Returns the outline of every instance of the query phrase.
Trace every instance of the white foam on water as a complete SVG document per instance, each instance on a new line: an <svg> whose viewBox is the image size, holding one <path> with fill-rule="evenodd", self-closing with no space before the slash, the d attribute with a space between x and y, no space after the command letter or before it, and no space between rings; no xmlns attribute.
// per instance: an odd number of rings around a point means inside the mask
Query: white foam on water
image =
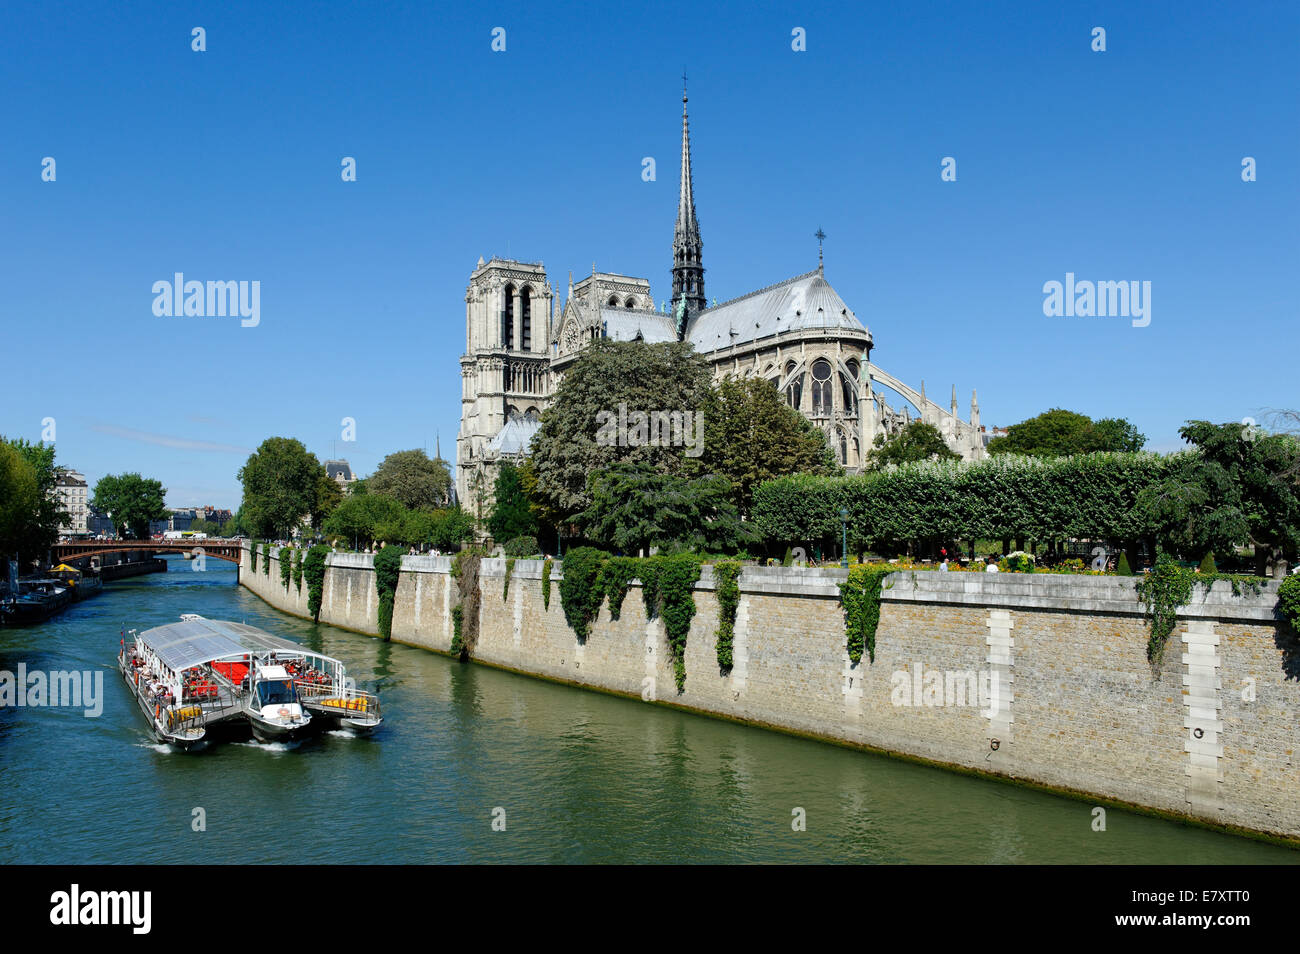
<svg viewBox="0 0 1300 954"><path fill-rule="evenodd" d="M239 746L250 747L267 752L276 754L288 752L297 748L301 743L297 741L289 743L280 742L262 743L254 740L232 743Z"/></svg>
<svg viewBox="0 0 1300 954"><path fill-rule="evenodd" d="M336 737L349 738L354 739L359 737L357 733L349 729L341 729L336 729L328 730L326 734Z"/></svg>
<svg viewBox="0 0 1300 954"><path fill-rule="evenodd" d="M176 752L175 748L169 744L156 742L143 742L136 744L140 747L152 750L158 754L170 754Z"/></svg>

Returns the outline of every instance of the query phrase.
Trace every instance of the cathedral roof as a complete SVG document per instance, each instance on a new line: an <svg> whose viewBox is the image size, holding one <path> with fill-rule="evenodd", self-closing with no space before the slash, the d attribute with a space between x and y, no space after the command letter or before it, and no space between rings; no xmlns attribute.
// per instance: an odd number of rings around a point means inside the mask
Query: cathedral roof
<svg viewBox="0 0 1300 954"><path fill-rule="evenodd" d="M533 438L540 429L541 422L520 417L508 421L489 443L489 449L500 454L515 455L527 452Z"/></svg>
<svg viewBox="0 0 1300 954"><path fill-rule="evenodd" d="M686 335L698 352L704 353L785 332L804 330L841 330L865 332L866 328L825 279L818 269L702 311L692 319Z"/></svg>
<svg viewBox="0 0 1300 954"><path fill-rule="evenodd" d="M639 338L648 343L668 342L677 340L673 318L666 314L619 308L604 307L601 311L601 317L607 338L617 341L631 341Z"/></svg>

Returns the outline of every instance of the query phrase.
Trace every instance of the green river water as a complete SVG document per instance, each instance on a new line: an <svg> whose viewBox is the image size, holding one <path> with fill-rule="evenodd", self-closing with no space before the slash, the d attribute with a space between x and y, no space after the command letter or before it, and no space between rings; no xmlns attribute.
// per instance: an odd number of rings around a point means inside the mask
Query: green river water
<svg viewBox="0 0 1300 954"><path fill-rule="evenodd" d="M67 708L0 708L0 844L9 863L603 862L1098 863L1288 863L1300 861L1299 851L1111 809L1105 833L1092 831L1091 804L507 673L282 615L236 584L234 566L210 558L203 573L174 557L169 572L108 584L103 593L39 627L0 631L0 669L103 671L103 712L94 719ZM370 739L332 733L291 746L230 742L182 754L155 743L115 666L120 631L172 622L183 612L248 622L343 659L360 686L381 693L387 723ZM806 811L806 831L791 830L796 807ZM192 830L201 807L207 830Z"/></svg>

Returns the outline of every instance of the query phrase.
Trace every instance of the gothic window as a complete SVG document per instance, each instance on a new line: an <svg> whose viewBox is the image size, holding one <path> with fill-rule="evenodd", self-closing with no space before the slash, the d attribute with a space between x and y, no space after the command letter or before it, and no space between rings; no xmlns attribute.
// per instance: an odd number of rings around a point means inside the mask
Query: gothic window
<svg viewBox="0 0 1300 954"><path fill-rule="evenodd" d="M531 422L535 422L539 420L539 413L537 407L529 407L524 415L524 420Z"/></svg>
<svg viewBox="0 0 1300 954"><path fill-rule="evenodd" d="M817 359L812 366L812 385L813 411L814 415L830 415L832 408L831 365L826 359Z"/></svg>
<svg viewBox="0 0 1300 954"><path fill-rule="evenodd" d="M519 419L519 411L514 405L508 405L506 409L506 416L508 421L513 421Z"/></svg>
<svg viewBox="0 0 1300 954"><path fill-rule="evenodd" d="M502 344L504 348L509 349L513 346L514 330L514 296L515 290L513 285L507 284L504 289L504 301L502 332Z"/></svg>
<svg viewBox="0 0 1300 954"><path fill-rule="evenodd" d="M840 448L841 464L846 467L848 463L848 444L847 439L842 431L840 434Z"/></svg>
<svg viewBox="0 0 1300 954"><path fill-rule="evenodd" d="M531 299L532 291L529 286L525 286L521 291L521 349L525 351L531 351Z"/></svg>
<svg viewBox="0 0 1300 954"><path fill-rule="evenodd" d="M635 308L636 304L635 300L632 298L628 298L625 302L625 307L629 309Z"/></svg>
<svg viewBox="0 0 1300 954"><path fill-rule="evenodd" d="M847 376L841 373L839 377L841 382L843 403L843 410L846 415L853 415L855 412L855 401L854 399L855 389L853 384Z"/></svg>
<svg viewBox="0 0 1300 954"><path fill-rule="evenodd" d="M608 307L617 307L618 303L617 296L611 295L608 302Z"/></svg>

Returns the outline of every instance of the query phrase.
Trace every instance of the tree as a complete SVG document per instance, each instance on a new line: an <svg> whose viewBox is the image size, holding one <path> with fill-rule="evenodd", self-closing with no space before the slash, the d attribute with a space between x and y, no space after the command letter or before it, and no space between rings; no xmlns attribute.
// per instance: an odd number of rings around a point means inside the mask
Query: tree
<svg viewBox="0 0 1300 954"><path fill-rule="evenodd" d="M961 460L961 455L951 450L939 430L932 424L921 421L914 421L887 439L883 433L876 436L873 450L868 453L865 463L867 470L878 470L888 466L927 460Z"/></svg>
<svg viewBox="0 0 1300 954"><path fill-rule="evenodd" d="M91 505L101 511L112 514L115 529L122 528L138 539L149 539L149 523L164 518L168 513L165 503L165 490L158 480L144 478L138 473L131 472L118 475L106 475L97 482L94 489Z"/></svg>
<svg viewBox="0 0 1300 954"><path fill-rule="evenodd" d="M567 371L556 392L552 406L542 414L542 426L531 442L530 453L536 478L537 502L553 511L561 521L572 518L592 505L588 476L622 460L645 464L660 473L682 473L686 458L682 446L664 446L664 440L649 440L648 428L638 428L636 414L693 414L703 409L709 393L710 373L707 362L687 343L675 342L652 344L597 339L586 346Z"/></svg>
<svg viewBox="0 0 1300 954"><path fill-rule="evenodd" d="M302 520L317 510L321 464L298 439L272 437L263 441L237 474L243 485L243 503L241 509L246 529L254 535L264 537L287 537Z"/></svg>
<svg viewBox="0 0 1300 954"><path fill-rule="evenodd" d="M510 463L502 463L494 483L493 508L487 524L489 532L496 541L503 542L521 536L537 536L539 527L537 519L524 492L518 468Z"/></svg>
<svg viewBox="0 0 1300 954"><path fill-rule="evenodd" d="M1233 422L1217 425L1195 419L1179 430L1184 439L1195 446L1204 465L1203 472L1215 475L1214 500L1219 509L1235 507L1234 523L1238 521L1246 530L1234 542L1248 542L1255 548L1257 574L1264 575L1270 562L1295 561L1300 552L1300 440L1289 434L1270 434L1254 427ZM1216 553L1232 552L1216 545Z"/></svg>
<svg viewBox="0 0 1300 954"><path fill-rule="evenodd" d="M375 540L390 539L396 542L397 538L404 536L403 523L409 512L397 501L389 497L374 495L364 495L359 497L349 496L335 509L322 525L323 532L329 536L337 536L359 548L367 546Z"/></svg>
<svg viewBox="0 0 1300 954"><path fill-rule="evenodd" d="M343 491L335 480L328 476L326 469L322 466L317 482L315 503L311 512L312 527L318 530L322 527L324 521L342 501L344 497Z"/></svg>
<svg viewBox="0 0 1300 954"><path fill-rule="evenodd" d="M33 553L42 553L58 540L60 528L66 524L68 518L61 512L55 493L57 474L55 466L55 448L53 444L38 443L33 444L22 438L7 440L0 438L19 454L31 469L36 481L38 500L30 510L22 532L25 551Z"/></svg>
<svg viewBox="0 0 1300 954"><path fill-rule="evenodd" d="M726 479L715 475L692 479L678 475L662 473L646 462L621 462L590 476L592 503L579 517L587 537L630 556L653 547L672 550L734 551L758 540L758 536L751 526L743 522L732 500L732 487Z"/></svg>
<svg viewBox="0 0 1300 954"><path fill-rule="evenodd" d="M989 454L1006 453L1045 457L1066 456L1106 451L1115 452L1137 452L1145 444L1145 437L1126 419L1105 419L1094 422L1089 416L1055 408L1010 427L1006 436L995 438L988 443Z"/></svg>
<svg viewBox="0 0 1300 954"><path fill-rule="evenodd" d="M703 445L699 457L687 457L685 469L690 476L698 477L712 474L726 479L733 488L732 501L741 514L749 514L754 489L763 481L797 473L831 474L838 472L838 465L824 432L788 404L769 381L759 378L739 378L728 375L709 390L703 409Z"/></svg>
<svg viewBox="0 0 1300 954"><path fill-rule="evenodd" d="M392 497L407 508L416 509L426 507L433 508L445 506L450 498L451 477L445 462L440 460L430 460L422 448L397 452L387 455L368 480L368 494Z"/></svg>
<svg viewBox="0 0 1300 954"><path fill-rule="evenodd" d="M0 440L0 557L18 559L23 552L34 553L36 549L29 536L30 528L40 508L41 500L36 473L24 457L11 443Z"/></svg>

